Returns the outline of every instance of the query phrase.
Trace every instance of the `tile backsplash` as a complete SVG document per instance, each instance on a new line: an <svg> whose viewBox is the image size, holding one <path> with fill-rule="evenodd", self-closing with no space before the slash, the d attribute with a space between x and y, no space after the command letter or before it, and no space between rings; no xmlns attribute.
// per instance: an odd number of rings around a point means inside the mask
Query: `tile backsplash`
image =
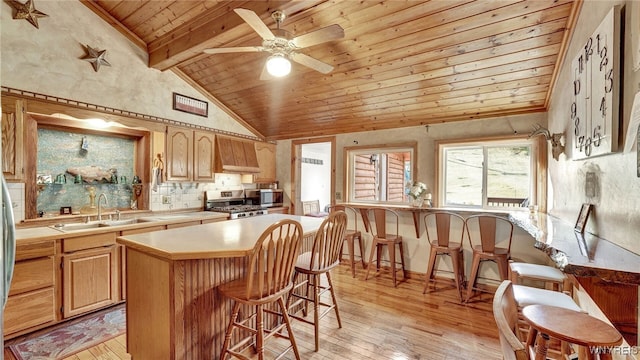
<svg viewBox="0 0 640 360"><path fill-rule="evenodd" d="M215 183L163 183L158 186L158 191L154 191L150 190L150 209L153 211L167 211L194 208L204 208L204 192L208 190L239 190L245 188L253 187L253 185L242 184L240 174L215 174Z"/></svg>

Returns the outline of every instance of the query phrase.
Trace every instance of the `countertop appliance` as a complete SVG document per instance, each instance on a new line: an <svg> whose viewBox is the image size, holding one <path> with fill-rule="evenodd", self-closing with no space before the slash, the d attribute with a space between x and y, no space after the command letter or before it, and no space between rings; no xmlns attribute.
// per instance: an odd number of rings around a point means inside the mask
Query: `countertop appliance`
<svg viewBox="0 0 640 360"><path fill-rule="evenodd" d="M244 191L242 190L226 191L214 191L205 191L205 205L204 210L207 211L223 212L229 214L229 219L235 219L255 216L264 215L268 213L267 209L260 205L252 204L245 204Z"/></svg>
<svg viewBox="0 0 640 360"><path fill-rule="evenodd" d="M255 205L259 205L263 207L279 207L283 206L283 198L284 194L282 189L251 189L246 191L246 203Z"/></svg>
<svg viewBox="0 0 640 360"><path fill-rule="evenodd" d="M4 307L7 301L8 295L13 274L15 258L15 251L16 247L15 240L15 225L12 204L4 176L0 173L2 192L2 222L0 222L0 229L3 235L3 245L0 249L0 277L3 279L0 282L0 292L2 296L2 308L0 308L0 331L3 327ZM3 348L3 337L0 337L0 348Z"/></svg>

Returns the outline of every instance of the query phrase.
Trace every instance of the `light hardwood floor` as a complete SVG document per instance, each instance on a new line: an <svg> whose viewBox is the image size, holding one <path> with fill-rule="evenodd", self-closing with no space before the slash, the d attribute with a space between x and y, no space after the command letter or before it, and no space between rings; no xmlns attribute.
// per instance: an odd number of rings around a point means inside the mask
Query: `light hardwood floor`
<svg viewBox="0 0 640 360"><path fill-rule="evenodd" d="M332 272L338 298L343 327L339 330L333 312L321 321L320 352L314 352L313 327L294 320L294 331L302 359L320 360L331 359L391 359L395 360L416 359L434 360L441 359L481 359L485 360L502 359L497 334L497 330L491 310L491 294L483 294L478 301L468 304L461 304L453 287L446 288L446 284L438 287L446 289L422 295L423 280L416 273L412 279L398 283L398 288L394 288L388 272L364 282L364 270L359 268L355 280L351 276L351 269L346 265L341 265ZM126 353L126 337L123 335L67 358L72 360L97 359L131 359ZM14 360L13 356L5 349L5 359ZM286 359L294 359L293 353L288 353Z"/></svg>

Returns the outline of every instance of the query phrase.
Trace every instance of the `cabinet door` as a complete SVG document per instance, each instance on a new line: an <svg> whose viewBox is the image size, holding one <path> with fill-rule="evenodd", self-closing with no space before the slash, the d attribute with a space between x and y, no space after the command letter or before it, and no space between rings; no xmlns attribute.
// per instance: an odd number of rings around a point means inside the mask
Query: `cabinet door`
<svg viewBox="0 0 640 360"><path fill-rule="evenodd" d="M166 140L167 146L167 159L166 164L167 180L172 181L190 181L194 178L192 177L193 131L178 128L168 127Z"/></svg>
<svg viewBox="0 0 640 360"><path fill-rule="evenodd" d="M254 178L255 182L260 182L264 183L275 182L276 178L276 145L268 143L260 142L255 142L255 148L258 164L260 171Z"/></svg>
<svg viewBox="0 0 640 360"><path fill-rule="evenodd" d="M244 142L238 141L231 141L232 148L234 160L233 164L243 167L247 166L247 161L245 153Z"/></svg>
<svg viewBox="0 0 640 360"><path fill-rule="evenodd" d="M214 182L214 134L209 132L195 131L194 136L194 181L207 182Z"/></svg>
<svg viewBox="0 0 640 360"><path fill-rule="evenodd" d="M2 144L2 170L6 179L11 180L23 179L23 100L13 100L10 98L2 99L2 117L1 122Z"/></svg>
<svg viewBox="0 0 640 360"><path fill-rule="evenodd" d="M113 245L108 247L76 252L63 255L63 316L66 318L106 306L117 302L118 288L117 247Z"/></svg>
<svg viewBox="0 0 640 360"><path fill-rule="evenodd" d="M250 141L243 141L242 143L244 148L244 152L246 164L246 166L250 167L254 167L256 168L259 166L257 157L254 142Z"/></svg>
<svg viewBox="0 0 640 360"><path fill-rule="evenodd" d="M11 334L37 326L48 323L52 323L56 320L55 313L55 295L54 286L17 295L11 296L8 299L4 309L3 330L5 338Z"/></svg>

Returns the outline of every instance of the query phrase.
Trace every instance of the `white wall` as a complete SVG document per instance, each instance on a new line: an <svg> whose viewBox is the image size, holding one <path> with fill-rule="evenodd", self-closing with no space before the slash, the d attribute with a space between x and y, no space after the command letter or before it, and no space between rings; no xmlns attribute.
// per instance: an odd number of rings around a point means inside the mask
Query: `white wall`
<svg viewBox="0 0 640 360"><path fill-rule="evenodd" d="M175 92L205 101L204 97L170 71L162 72L149 68L147 54L128 40L79 1L35 1L36 8L50 16L38 20L39 30L25 20L12 20L12 8L4 0L0 5L0 27L1 85L12 88L120 109L223 130L241 134L252 135L249 131L210 102L208 118L172 110L172 93ZM107 50L106 57L111 66L102 66L96 73L89 62L80 59L86 55L85 44L99 50Z"/></svg>
<svg viewBox="0 0 640 360"><path fill-rule="evenodd" d="M331 199L331 143L314 143L312 144L305 144L301 145L301 154L302 158L308 158L322 161L322 164L304 163L301 164L301 201L306 201L319 200L320 210L322 211L326 206L330 205Z"/></svg>
<svg viewBox="0 0 640 360"><path fill-rule="evenodd" d="M549 191L549 212L571 223L575 222L582 203L591 203L595 205L587 225L587 231L613 242L639 255L640 253L640 179L636 175L636 145L630 153L619 153L577 161L571 160L571 148L573 133L569 112L572 99L572 75L570 69L570 64L585 42L612 7L617 4L626 4L626 13L625 26L627 33L624 39L625 56L623 74L624 83L622 104L620 110L622 119L621 124L620 149L627 133L633 97L640 89L640 71L634 72L632 67L631 40L630 28L640 28L639 19L631 19L631 11L632 1L585 1L579 16L575 31L553 92L548 114L550 132L566 132L567 154L561 155L558 162L550 158L549 165L550 186ZM585 193L585 177L587 172L595 172L599 180L599 196L589 199ZM636 33L633 41L638 41L640 34Z"/></svg>

